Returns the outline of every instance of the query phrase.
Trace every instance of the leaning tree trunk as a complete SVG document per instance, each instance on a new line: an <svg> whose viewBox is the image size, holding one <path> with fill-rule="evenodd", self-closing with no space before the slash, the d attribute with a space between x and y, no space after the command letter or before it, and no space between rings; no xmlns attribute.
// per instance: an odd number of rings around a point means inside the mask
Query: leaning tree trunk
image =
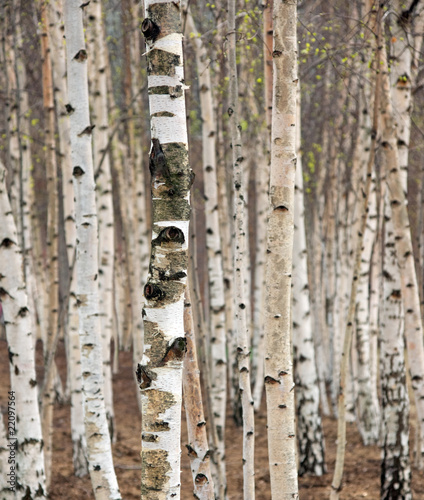
<svg viewBox="0 0 424 500"><path fill-rule="evenodd" d="M197 31L190 11L187 11L187 30L195 35L193 41L195 50L200 92L200 101L202 117L202 152L204 187L206 231L206 241L208 272L209 298L209 314L212 376L211 385L211 398L213 418L213 423L218 441L218 447L214 453L214 460L217 464L218 481L217 489L223 495L226 487L225 470L225 445L224 441L227 394L227 375L225 293L223 271L223 261L218 208L219 204L217 176L216 143L216 124L213 107L213 99L210 68L210 59Z"/></svg>
<svg viewBox="0 0 424 500"><path fill-rule="evenodd" d="M360 217L360 224L356 238L355 258L352 277L349 306L344 334L343 345L341 354L340 373L338 397L338 421L337 444L336 461L333 478L331 486L330 500L338 500L342 486L342 481L345 457L346 439L347 404L347 385L349 381L348 376L348 372L352 340L356 307L356 299L361 267L361 259L363 251L363 244L367 221L368 213L368 205L371 187L372 177L372 171L375 159L376 143L376 138L378 127L378 114L380 98L380 80L377 76L375 86L371 142L368 161L364 175L362 196L359 215ZM379 47L376 53L376 57L373 68L378 68L381 60L381 55ZM380 32L378 31L376 40L380 40Z"/></svg>
<svg viewBox="0 0 424 500"><path fill-rule="evenodd" d="M296 29L297 15L296 2L291 0L274 3L273 98L270 185L270 214L268 224L266 275L267 280L265 329L266 341L265 364L265 380L268 422L268 440L272 499L290 500L298 498L298 488L296 458L295 417L293 370L291 347L291 288L293 235L294 229L294 192L296 161L296 105L297 83L297 46Z"/></svg>
<svg viewBox="0 0 424 500"><path fill-rule="evenodd" d="M147 283L144 288L145 304L143 311L145 339L143 357L137 368L137 378L140 385L142 404L142 476L141 499L180 499L180 454L182 370L185 347L184 328L184 293L187 277L190 207L190 190L193 180L193 175L188 162L188 140L187 136L181 23L179 4L169 1L146 0L145 5L146 18L141 25L147 43L148 83L152 145L150 153L151 188L153 205L152 218L152 235L150 268Z"/></svg>
<svg viewBox="0 0 424 500"><path fill-rule="evenodd" d="M8 423L8 429L10 452L15 449L16 455L14 463L8 466L10 472L13 466L16 474L16 498L21 497L29 500L46 497L46 483L44 469L43 442L37 396L38 392L35 369L35 352L31 329L32 323L22 271L23 263L16 227L6 189L6 170L0 162L0 212L2 216L2 223L0 227L0 271L1 281L0 296L6 328L10 366L11 386L9 414L14 417ZM11 430L14 426L15 434Z"/></svg>
<svg viewBox="0 0 424 500"><path fill-rule="evenodd" d="M102 356L100 329L98 278L98 249L97 220L91 139L92 127L89 120L88 83L87 76L87 52L85 46L82 16L83 12L78 0L66 0L64 9L67 56L68 90L69 103L67 108L70 116L71 138L71 157L74 179L77 238L77 298L80 326L81 365L83 376L83 388L85 429L89 470L96 500L121 498L113 466L111 446L103 395Z"/></svg>
<svg viewBox="0 0 424 500"><path fill-rule="evenodd" d="M184 318L186 338L186 344L187 352L184 359L183 385L184 397L184 403L187 419L187 426L188 442L187 447L190 460L194 487L193 495L199 500L215 500L214 485L211 472L210 453L206 430L206 422L203 409L202 393L200 379L200 371L198 365L194 324L192 311L193 309L190 297L189 284L187 284L185 295L185 303Z"/></svg>

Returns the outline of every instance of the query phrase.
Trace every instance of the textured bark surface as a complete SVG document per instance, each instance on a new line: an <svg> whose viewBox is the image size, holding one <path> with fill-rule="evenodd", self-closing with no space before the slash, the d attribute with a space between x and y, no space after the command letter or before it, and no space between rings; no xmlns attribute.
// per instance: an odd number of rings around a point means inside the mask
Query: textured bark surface
<svg viewBox="0 0 424 500"><path fill-rule="evenodd" d="M89 110L87 68L87 53L85 45L82 18L83 12L78 1L70 0L65 3L64 9L67 56L68 89L71 135L71 158L74 183L76 206L77 253L76 261L77 269L77 299L79 318L82 378L82 387L84 402L84 417L89 469L95 498L99 500L117 500L121 498L113 466L111 446L106 415L103 392L102 353L101 347L98 281L98 231L91 141L92 137L92 128L89 118Z"/></svg>
<svg viewBox="0 0 424 500"><path fill-rule="evenodd" d="M105 404L111 439L114 440L114 419L110 344L112 336L113 308L113 285L115 245L114 238L114 221L110 156L107 150L109 139L109 109L107 100L106 45L102 20L102 10L100 0L89 3L90 24L88 30L89 45L91 56L89 67L89 72L92 76L91 87L92 97L92 109L91 118L94 126L93 133L93 149L94 169L96 173L96 200L98 217L99 237L99 306L101 313L101 333L104 387Z"/></svg>
<svg viewBox="0 0 424 500"><path fill-rule="evenodd" d="M297 81L297 44L296 29L297 13L295 1L274 2L273 89L273 103L270 182L270 214L268 224L266 275L267 282L265 330L266 340L265 365L265 381L267 405L269 458L272 498L284 500L299 498L295 450L296 444L293 369L291 346L291 307L292 257L294 222L294 192L296 161L296 107Z"/></svg>
<svg viewBox="0 0 424 500"><path fill-rule="evenodd" d="M255 442L254 423L254 411L250 378L250 344L249 323L247 311L250 307L250 302L246 287L247 277L249 267L246 208L245 207L247 195L246 184L242 152L241 131L238 113L238 80L236 60L236 38L235 19L236 5L235 0L228 0L228 32L229 94L228 113L230 123L234 194L233 198L234 238L234 307L235 319L234 324L237 344L236 357L239 376L239 394L235 394L235 404L240 396L242 411L243 435L243 500L251 500L255 498L254 446Z"/></svg>
<svg viewBox="0 0 424 500"><path fill-rule="evenodd" d="M338 421L337 456L331 488L330 500L338 500L342 486L343 471L345 459L346 437L346 427L348 403L347 396L349 380L348 373L352 341L357 300L357 292L361 269L361 261L363 250L363 244L369 210L368 206L371 187L373 165L375 160L376 140L378 125L378 115L381 91L379 78L377 78L375 84L372 129L372 138L366 170L363 174L364 178L363 183L362 197L359 208L359 225L356 237L356 244L350 294L349 306L344 333L343 345L341 354L339 388L338 395ZM378 69L381 59L380 48L378 43L373 67ZM376 40L380 40L380 31L377 31ZM370 22L374 21L373 17Z"/></svg>
<svg viewBox="0 0 424 500"><path fill-rule="evenodd" d="M405 317L405 334L408 357L409 372L422 436L424 435L424 353L423 332L418 285L413 254L411 231L408 213L405 186L402 180L402 166L399 159L398 143L390 90L390 79L387 64L387 56L383 45L382 86L382 100L381 104L383 125L382 136L382 153L385 164L386 180L391 209L397 256L401 279L401 291ZM424 457L424 440L421 440L421 448L419 452Z"/></svg>
<svg viewBox="0 0 424 500"><path fill-rule="evenodd" d="M412 499L411 484L411 474L409 454L409 400L406 382L405 349L403 333L404 315L400 282L400 271L396 252L395 235L391 218L388 196L386 191L385 216L384 230L385 234L384 242L383 285L383 303L380 320L380 334L379 338L380 356L380 373L382 400L382 454L381 477L381 500L407 499Z"/></svg>
<svg viewBox="0 0 424 500"><path fill-rule="evenodd" d="M16 498L23 497L29 500L47 497L44 467L43 443L38 402L38 389L36 380L34 342L32 336L32 323L22 271L22 255L18 242L18 236L7 193L5 178L6 174L4 166L0 162L0 212L2 216L2 223L0 227L0 280L1 284L0 297L3 310L8 345L12 396L9 395L9 412L11 417L8 421L8 445L13 445L16 453L15 464L8 464L5 470L10 471L13 466L16 474ZM8 448L10 459L12 448Z"/></svg>
<svg viewBox="0 0 424 500"><path fill-rule="evenodd" d="M53 358L59 332L58 320L59 312L59 277L58 254L58 196L56 146L55 133L56 129L52 67L50 48L50 34L48 29L50 4L45 0L43 0L41 6L41 19L42 31L41 35L43 94L43 104L46 115L45 128L45 140L46 146L45 163L47 182L48 204L47 237L47 255L46 264L48 289L48 307L47 334L43 344L46 370L44 384L42 392L42 420L46 474L47 488L49 487L52 455L53 419L54 391L54 383L56 376L56 368Z"/></svg>
<svg viewBox="0 0 424 500"><path fill-rule="evenodd" d="M216 123L214 115L212 87L210 69L210 61L206 48L203 44L195 26L190 12L187 12L187 30L194 35L192 39L195 49L200 91L200 101L202 116L202 153L204 188L206 229L206 246L207 250L209 297L209 336L211 344L211 363L212 369L211 396L213 423L218 441L218 447L214 452L213 458L217 465L221 494L225 486L225 465L223 459L225 455L225 448L224 443L227 390L226 317L222 250L218 208L218 193L216 147Z"/></svg>
<svg viewBox="0 0 424 500"><path fill-rule="evenodd" d="M190 459L194 487L193 496L199 500L214 500L215 496L210 464L210 452L208 444L206 429L206 422L203 408L203 404L197 353L196 350L196 344L195 333L190 295L187 284L185 299L184 322L186 340L186 354L184 359L183 374L183 383L184 403L187 419L188 444L186 445Z"/></svg>
<svg viewBox="0 0 424 500"><path fill-rule="evenodd" d="M184 81L180 11L179 5L173 2L149 0L145 4L145 18L142 24L142 30L147 43L148 86L152 144L150 154L151 189L153 206L152 215L153 224L149 275L144 289L145 305L143 310L144 328L144 355L137 367L137 379L141 389L142 411L142 473L141 498L151 500L180 499L180 451L182 371L185 348L184 325L184 294L187 278L190 202L190 191L193 175L188 162L188 146L184 92L185 88Z"/></svg>

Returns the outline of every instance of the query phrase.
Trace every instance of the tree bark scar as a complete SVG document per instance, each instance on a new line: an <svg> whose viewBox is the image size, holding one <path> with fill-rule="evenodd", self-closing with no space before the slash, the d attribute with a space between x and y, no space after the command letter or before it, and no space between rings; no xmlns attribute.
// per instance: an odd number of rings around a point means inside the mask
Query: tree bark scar
<svg viewBox="0 0 424 500"><path fill-rule="evenodd" d="M152 379L148 374L145 368L138 364L137 366L136 375L137 381L140 385L140 388L143 389L150 387L152 380Z"/></svg>
<svg viewBox="0 0 424 500"><path fill-rule="evenodd" d="M147 18L145 19L144 19L141 26L141 30L144 36L148 41L155 42L160 32L160 27L152 20L148 18Z"/></svg>
<svg viewBox="0 0 424 500"><path fill-rule="evenodd" d="M160 362L159 366L164 366L171 361L177 361L181 362L183 358L186 351L186 339L182 337L178 337L180 338L175 339L173 343L169 346L162 361Z"/></svg>

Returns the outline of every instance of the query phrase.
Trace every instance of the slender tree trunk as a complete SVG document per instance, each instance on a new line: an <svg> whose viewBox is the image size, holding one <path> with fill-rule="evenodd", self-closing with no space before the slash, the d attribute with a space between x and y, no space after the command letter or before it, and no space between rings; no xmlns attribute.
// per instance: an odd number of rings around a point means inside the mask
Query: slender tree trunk
<svg viewBox="0 0 424 500"><path fill-rule="evenodd" d="M54 389L54 382L57 375L54 355L59 331L58 324L59 296L58 238L58 197L56 147L55 133L56 128L52 73L52 68L50 42L50 35L48 29L50 4L46 0L42 0L41 7L41 13L42 33L41 37L43 86L43 101L45 116L46 169L48 201L47 244L48 307L47 337L44 343L44 354L46 369L45 379L42 394L42 419L47 488L49 488L51 477L52 448L53 430L53 408L55 396Z"/></svg>
<svg viewBox="0 0 424 500"><path fill-rule="evenodd" d="M35 369L35 353L31 330L32 324L22 270L23 261L18 242L17 232L8 197L5 179L7 171L0 162L0 212L2 216L2 223L0 227L0 250L1 300L6 328L10 366L11 388L13 395L9 397L10 405L9 410L14 416L10 424L15 427L15 435L11 434L9 425L9 444L14 446L16 453L16 462L14 468L16 475L16 498L21 497L30 500L37 498L46 498L47 494L40 417L37 397L38 393ZM9 470L12 465L9 460Z"/></svg>
<svg viewBox="0 0 424 500"><path fill-rule="evenodd" d="M210 466L210 454L207 437L206 428L206 422L203 409L202 395L200 381L200 373L197 358L194 326L189 288L188 283L185 294L185 305L184 316L186 347L187 352L184 359L183 374L183 382L184 404L187 417L188 445L186 445L190 459L194 486L193 496L200 500L215 500L214 489Z"/></svg>
<svg viewBox="0 0 424 500"><path fill-rule="evenodd" d="M360 225L356 240L355 259L354 263L349 306L343 343L340 371L340 382L338 398L338 418L337 451L335 468L331 488L330 500L338 500L342 486L342 481L345 455L346 439L346 410L347 406L346 401L347 373L349 366L352 339L356 306L356 298L359 280L361 265L361 258L363 250L363 241L366 228L368 212L368 205L371 187L372 175L372 170L375 158L376 140L378 125L378 115L380 99L380 78L377 76L375 84L374 104L370 151L364 181L360 212ZM380 68L381 52L380 43L377 43L377 47L374 68ZM378 23L376 38L380 41L381 34Z"/></svg>
<svg viewBox="0 0 424 500"><path fill-rule="evenodd" d="M296 445L294 391L291 345L291 291L292 257L294 222L294 192L296 161L296 106L297 84L297 47L296 26L297 18L296 1L274 2L273 17L274 23L273 66L273 101L270 186L270 214L268 224L268 233L266 275L267 282L265 331L266 337L265 370L265 382L267 401L269 462L270 468L272 499L299 499L295 450Z"/></svg>
<svg viewBox="0 0 424 500"><path fill-rule="evenodd" d="M184 294L187 278L187 271L190 207L190 188L194 177L188 163L188 146L184 92L184 79L180 9L179 4L146 0L145 5L145 18L142 24L142 30L147 43L148 85L152 144L150 155L151 186L153 206L152 219L153 223L150 268L147 283L144 288L145 304L143 312L145 338L144 345L144 355L137 368L137 378L140 385L142 404L142 476L141 499L180 499L180 451L182 364L186 342L184 336Z"/></svg>
<svg viewBox="0 0 424 500"><path fill-rule="evenodd" d="M212 377L211 395L212 409L214 416L213 420L218 438L218 447L214 454L214 458L217 463L219 482L217 491L223 496L226 487L224 458L225 454L224 438L227 395L227 374L225 297L223 267L223 261L218 208L219 204L217 176L216 145L216 122L214 116L212 88L210 70L210 59L197 31L190 11L187 12L187 31L194 34L193 40L195 49L200 92L200 101L202 116L202 155L205 202L206 234L206 242L208 269L209 303L210 332Z"/></svg>
<svg viewBox="0 0 424 500"><path fill-rule="evenodd" d="M110 156L106 150L109 140L109 111L107 99L107 82L106 67L107 63L105 51L106 45L102 21L102 13L101 4L99 0L90 3L90 18L91 52L94 56L92 60L93 90L92 117L96 126L93 131L93 155L96 174L96 196L99 230L99 285L101 320L101 333L105 403L110 435L112 440L114 439L114 417L110 345L112 336L113 300L114 253L114 221Z"/></svg>
<svg viewBox="0 0 424 500"><path fill-rule="evenodd" d="M383 45L383 63L381 67L382 77L382 119L383 123L382 138L382 153L386 168L386 181L392 214L392 218L395 235L396 249L401 278L401 293L405 316L405 334L411 383L414 395L418 418L422 437L424 433L424 354L423 331L421 315L419 293L414 260L411 234L405 190L402 180L403 175L399 158L395 123L390 91L390 79L387 64L387 56ZM424 458L424 440L422 440L420 454Z"/></svg>
<svg viewBox="0 0 424 500"><path fill-rule="evenodd" d="M242 407L243 431L243 492L245 500L251 500L255 499L254 464L254 412L250 378L250 337L248 333L249 327L247 321L247 309L250 305L249 297L246 297L245 274L248 268L246 263L248 242L245 207L246 195L243 177L243 163L241 137L241 127L238 120L238 86L236 56L235 0L228 0L228 40L229 80L230 78L228 113L230 121L234 192L234 243L235 247L234 254L235 327L237 338L237 358L239 374L239 388Z"/></svg>
<svg viewBox="0 0 424 500"><path fill-rule="evenodd" d="M381 500L388 500L400 499L405 500L412 499L411 482L411 474L409 456L409 400L406 382L406 373L404 353L405 349L403 334L404 318L400 285L400 271L395 246L395 234L392 223L388 197L386 192L385 215L384 262L382 275L383 279L383 303L380 322L380 373L382 397L382 453L381 486Z"/></svg>
<svg viewBox="0 0 424 500"><path fill-rule="evenodd" d="M357 370L356 378L357 386L357 398L356 402L357 422L364 444L375 444L379 438L380 418L379 403L376 390L376 379L371 377L372 369L372 363L377 361L371 357L370 312L370 301L369 297L372 253L374 243L376 239L377 222L378 222L375 173L373 167L371 190L368 209L368 218L364 236L364 246L362 254L357 296L356 315L356 336ZM361 92L360 125L357 148L357 160L360 165L360 171L365 170L371 142L371 118L367 108L370 103L370 93L367 87Z"/></svg>
<svg viewBox="0 0 424 500"><path fill-rule="evenodd" d="M116 500L121 498L113 466L111 446L103 395L102 356L100 330L98 279L98 248L97 219L91 141L92 137L92 128L89 118L87 67L87 52L85 46L82 16L83 12L79 2L74 0L66 0L64 10L66 43L70 125L71 129L71 157L73 172L76 206L77 250L77 297L80 326L81 365L83 376L84 417L89 469L95 498L99 500L107 499Z"/></svg>
<svg viewBox="0 0 424 500"><path fill-rule="evenodd" d="M255 411L259 410L262 400L264 385L264 359L265 339L263 326L264 322L265 298L266 283L265 278L266 244L266 225L268 213L268 194L270 159L270 137L272 118L272 84L273 80L272 73L273 66L272 59L272 48L273 40L272 17L273 7L272 0L268 0L264 8L263 21L264 49L264 58L265 106L267 129L264 142L266 155L259 154L259 163L260 167L255 169L256 209L256 241L254 287L253 329L252 344L252 377L254 385L253 394Z"/></svg>

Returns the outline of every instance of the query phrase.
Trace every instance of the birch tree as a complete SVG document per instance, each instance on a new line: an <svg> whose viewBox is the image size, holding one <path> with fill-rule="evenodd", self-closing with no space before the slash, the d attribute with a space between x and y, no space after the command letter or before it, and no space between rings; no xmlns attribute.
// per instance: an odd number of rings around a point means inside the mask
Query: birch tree
<svg viewBox="0 0 424 500"><path fill-rule="evenodd" d="M22 254L19 245L16 227L7 193L6 182L6 171L4 166L0 161L0 212L2 216L2 223L0 227L0 270L1 282L0 295L6 328L10 366L11 388L14 392L15 404L11 409L15 412L16 432L15 440L8 442L15 444L16 456L16 499L20 495L24 495L28 500L47 497L44 459L40 415L38 404L38 390L35 369L35 355L34 342L32 338L32 323L22 270L23 266Z"/></svg>
<svg viewBox="0 0 424 500"><path fill-rule="evenodd" d="M105 499L116 500L121 498L113 466L111 446L103 394L102 357L100 330L98 278L98 243L96 206L91 139L92 128L89 117L87 66L87 52L85 46L81 5L78 1L66 0L64 10L67 57L68 91L69 103L67 108L70 116L71 156L76 205L77 255L77 294L81 355L81 366L83 377L84 418L89 470L95 498L101 500Z"/></svg>
<svg viewBox="0 0 424 500"><path fill-rule="evenodd" d="M184 360L183 385L184 397L184 404L187 417L187 425L188 441L187 448L190 459L194 488L194 496L199 500L214 500L215 496L210 464L210 454L207 437L206 428L206 423L203 409L202 394L200 380L200 373L198 365L195 338L195 333L189 288L189 284L187 284L185 295L185 305L184 316L186 339L186 345L187 351Z"/></svg>
<svg viewBox="0 0 424 500"><path fill-rule="evenodd" d="M188 145L184 91L184 79L180 6L174 2L147 0L145 4L145 18L142 24L142 30L147 42L148 88L151 123L151 139L150 162L152 201L152 237L149 275L144 289L145 303L143 311L145 339L143 357L137 367L137 378L140 385L142 405L142 474L141 499L180 499L180 450L182 370L185 347L184 328L184 294L187 278L190 207L190 190L193 180L193 175L188 162Z"/></svg>
<svg viewBox="0 0 424 500"><path fill-rule="evenodd" d="M47 488L50 483L50 478L52 455L53 426L54 382L57 375L56 366L54 360L54 353L57 343L57 339L59 332L58 318L59 308L59 278L58 255L58 192L55 130L56 126L53 87L53 80L49 28L48 30L50 4L45 0L41 0L41 16L42 32L41 37L42 59L43 94L43 103L45 114L45 139L46 147L45 160L47 183L48 202L47 241L47 262L48 299L47 334L43 345L46 370L44 384L41 393L42 401L42 420L46 470Z"/></svg>
<svg viewBox="0 0 424 500"><path fill-rule="evenodd" d="M382 155L385 163L386 179L394 229L396 250L401 280L401 293L405 317L404 323L409 369L421 433L424 437L424 353L423 332L418 285L414 259L411 232L405 188L402 179L402 171L399 159L398 140L396 133L395 121L390 88L390 80L386 50L384 45L382 51L382 95L381 99L382 119ZM420 455L424 457L424 439L421 443Z"/></svg>
<svg viewBox="0 0 424 500"><path fill-rule="evenodd" d="M227 394L227 375L225 293L223 271L223 262L218 209L219 202L218 194L217 171L215 121L210 66L210 61L206 49L197 31L190 11L187 11L187 30L193 35L200 91L200 103L202 115L202 156L205 196L206 242L208 267L210 333L212 374L212 393L211 398L213 417L213 421L218 439L218 446L214 453L214 459L217 464L219 483L218 489L220 496L224 495L226 485L225 474L225 463L223 459L225 455L225 423Z"/></svg>
<svg viewBox="0 0 424 500"><path fill-rule="evenodd" d="M382 271L383 283L383 303L380 320L381 325L379 341L380 353L380 373L382 397L382 459L381 482L381 500L398 498L412 499L411 482L411 473L409 455L409 400L406 382L405 349L403 334L404 315L400 285L400 273L394 239L395 237L387 194L386 192L385 213L384 263Z"/></svg>
<svg viewBox="0 0 424 500"><path fill-rule="evenodd" d="M297 81L297 44L296 29L297 15L296 2L292 0L285 0L281 2L274 2L273 12L274 26L273 57L273 103L271 143L270 198L270 212L268 224L266 275L267 280L265 329L266 341L265 364L265 380L267 407L269 459L272 498L284 500L299 498L295 449L295 418L293 373L291 349L291 291L292 257L294 222L294 191L296 160L296 103Z"/></svg>

